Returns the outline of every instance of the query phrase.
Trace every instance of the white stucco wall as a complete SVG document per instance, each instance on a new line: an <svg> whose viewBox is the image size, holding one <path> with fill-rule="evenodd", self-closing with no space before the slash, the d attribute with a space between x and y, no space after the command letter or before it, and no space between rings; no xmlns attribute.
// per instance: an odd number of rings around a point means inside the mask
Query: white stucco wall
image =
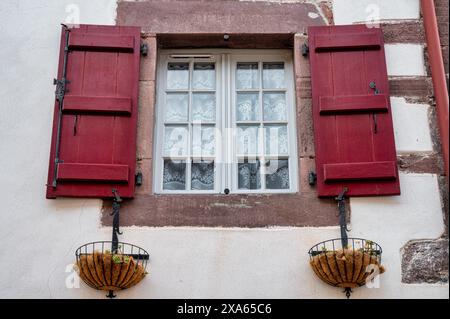
<svg viewBox="0 0 450 319"><path fill-rule="evenodd" d="M386 44L385 47L386 62L387 66L387 71L389 76L424 76L426 75L423 46L419 44Z"/></svg>
<svg viewBox="0 0 450 319"><path fill-rule="evenodd" d="M333 4L334 21L336 25L359 23L370 21L374 22L394 20L405 20L418 19L419 17L420 7L419 0L357 0L353 1L345 0L332 0Z"/></svg>
<svg viewBox="0 0 450 319"><path fill-rule="evenodd" d="M0 4L0 56L3 66L0 76L0 180L0 200L2 207L0 218L0 240L2 247L0 258L0 298L104 298L104 292L94 291L82 283L79 289L66 289L66 267L74 261L74 251L80 245L93 240L109 240L111 229L100 225L100 201L84 199L45 200L45 186L48 164L54 95L52 80L56 75L60 22L72 17L78 4L81 23L114 24L116 1L100 0L4 1ZM314 243L340 235L338 227L318 228L284 228L252 229L194 228L190 227L174 228L125 227L121 239L142 246L150 252L149 276L137 287L118 293L119 298L195 298L200 297L267 298L343 298L341 289L333 288L319 281L309 269L307 251ZM449 298L448 285L406 285L400 283L400 249L409 239L436 238L443 232L443 225L436 176L423 174L401 174L402 196L396 197L351 199L352 220L351 235L367 237L380 243L384 248L383 261L388 271L381 277L381 287L377 289L360 288L355 290L353 298L377 297L382 298ZM396 129L410 129L399 120Z"/></svg>
<svg viewBox="0 0 450 319"><path fill-rule="evenodd" d="M432 152L433 148L431 139L429 123L428 117L428 113L430 106L426 104L410 103L406 102L405 98L397 97L391 97L391 105L397 154L398 153L425 152Z"/></svg>

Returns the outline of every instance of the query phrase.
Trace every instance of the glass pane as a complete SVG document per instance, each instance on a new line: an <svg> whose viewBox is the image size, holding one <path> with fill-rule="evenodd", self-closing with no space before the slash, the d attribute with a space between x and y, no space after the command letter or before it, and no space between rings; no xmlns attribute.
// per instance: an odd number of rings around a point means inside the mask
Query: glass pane
<svg viewBox="0 0 450 319"><path fill-rule="evenodd" d="M214 156L215 152L215 126L207 126L193 125L193 131L192 152L194 157L199 157Z"/></svg>
<svg viewBox="0 0 450 319"><path fill-rule="evenodd" d="M215 122L215 93L193 93L192 117L193 122Z"/></svg>
<svg viewBox="0 0 450 319"><path fill-rule="evenodd" d="M174 161L167 159L164 160L163 179L163 189L168 190L185 190L186 186L186 163L183 161Z"/></svg>
<svg viewBox="0 0 450 319"><path fill-rule="evenodd" d="M252 63L237 63L236 78L236 89L254 89L259 88L258 77L258 63Z"/></svg>
<svg viewBox="0 0 450 319"><path fill-rule="evenodd" d="M272 155L288 155L288 144L287 125L268 125L264 127L265 135L265 153Z"/></svg>
<svg viewBox="0 0 450 319"><path fill-rule="evenodd" d="M165 122L188 122L188 94L182 93L169 93L166 96Z"/></svg>
<svg viewBox="0 0 450 319"><path fill-rule="evenodd" d="M256 125L250 126L240 125L238 126L237 139L237 144L238 154L243 155L258 154L259 150L258 144L259 140L259 126L254 126Z"/></svg>
<svg viewBox="0 0 450 319"><path fill-rule="evenodd" d="M258 93L238 93L236 100L236 121L255 121L259 120L259 97Z"/></svg>
<svg viewBox="0 0 450 319"><path fill-rule="evenodd" d="M266 189L289 189L289 173L288 160L267 160L265 169L266 179Z"/></svg>
<svg viewBox="0 0 450 319"><path fill-rule="evenodd" d="M247 189L249 190L254 189L261 189L260 174L260 161L258 160L249 161L247 158L242 163L238 163L238 189Z"/></svg>
<svg viewBox="0 0 450 319"><path fill-rule="evenodd" d="M194 63L193 80L193 89L215 89L215 67L214 63Z"/></svg>
<svg viewBox="0 0 450 319"><path fill-rule="evenodd" d="M285 87L284 64L283 62L279 62L277 63L263 63L263 88L276 89Z"/></svg>
<svg viewBox="0 0 450 319"><path fill-rule="evenodd" d="M167 89L188 89L189 85L189 63L168 63L167 82Z"/></svg>
<svg viewBox="0 0 450 319"><path fill-rule="evenodd" d="M191 189L196 190L214 190L214 161L201 161L197 162L193 161L191 169Z"/></svg>
<svg viewBox="0 0 450 319"><path fill-rule="evenodd" d="M166 126L165 129L164 148L163 152L165 156L172 156L174 157L179 156L183 156L187 155L188 135L188 130L187 126Z"/></svg>
<svg viewBox="0 0 450 319"><path fill-rule="evenodd" d="M285 93L264 93L263 96L264 120L267 121L282 121L286 120L286 106Z"/></svg>

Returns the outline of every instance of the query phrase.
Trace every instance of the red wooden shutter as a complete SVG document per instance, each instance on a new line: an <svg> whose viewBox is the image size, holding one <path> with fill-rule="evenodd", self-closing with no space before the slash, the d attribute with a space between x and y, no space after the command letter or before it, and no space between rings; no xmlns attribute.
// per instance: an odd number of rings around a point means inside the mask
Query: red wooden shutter
<svg viewBox="0 0 450 319"><path fill-rule="evenodd" d="M136 27L81 25L77 28L71 28L68 39L69 53L67 58L66 79L69 81L63 102L60 141L59 163L55 164L59 103L55 98L53 128L46 198L54 198L59 196L80 197L111 197L113 187L121 197L133 197L136 156L136 136L140 47L140 28ZM58 78L62 79L66 36L63 28L61 38Z"/></svg>
<svg viewBox="0 0 450 319"><path fill-rule="evenodd" d="M382 31L377 28L368 28L364 25L354 25L350 26L309 27L309 38L315 143L318 196L334 196L339 194L344 187L348 187L348 196L395 195L400 194L389 93Z"/></svg>

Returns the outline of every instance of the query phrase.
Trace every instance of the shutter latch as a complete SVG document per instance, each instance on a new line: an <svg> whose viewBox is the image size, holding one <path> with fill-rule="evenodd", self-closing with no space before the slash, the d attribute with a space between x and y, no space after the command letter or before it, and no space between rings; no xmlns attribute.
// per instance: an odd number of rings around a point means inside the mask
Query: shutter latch
<svg viewBox="0 0 450 319"><path fill-rule="evenodd" d="M301 49L302 55L303 57L307 57L309 53L309 47L305 42L303 45L302 43Z"/></svg>
<svg viewBox="0 0 450 319"><path fill-rule="evenodd" d="M380 93L377 87L376 88L376 83L373 81L369 83L369 87L373 90L374 90L374 94L376 95Z"/></svg>
<svg viewBox="0 0 450 319"><path fill-rule="evenodd" d="M136 186L141 186L143 182L143 174L141 172L137 172L135 175L135 182Z"/></svg>
<svg viewBox="0 0 450 319"><path fill-rule="evenodd" d="M372 80L369 84L369 86L373 91L374 89L374 94L377 95L381 92L379 90L376 86L376 83L373 81ZM374 125L374 133L377 134L378 132L377 114L375 114L375 112L372 113Z"/></svg>
<svg viewBox="0 0 450 319"><path fill-rule="evenodd" d="M140 52L142 55L143 56L147 56L148 52L148 44L144 43L142 43L140 47Z"/></svg>
<svg viewBox="0 0 450 319"><path fill-rule="evenodd" d="M317 174L315 172L311 171L310 171L308 175L308 182L310 186L314 186L316 184L317 180Z"/></svg>

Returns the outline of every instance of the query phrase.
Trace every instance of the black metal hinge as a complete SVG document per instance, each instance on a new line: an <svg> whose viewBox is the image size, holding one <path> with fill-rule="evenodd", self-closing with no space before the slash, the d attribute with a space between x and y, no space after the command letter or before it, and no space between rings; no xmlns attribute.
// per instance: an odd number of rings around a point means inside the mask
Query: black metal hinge
<svg viewBox="0 0 450 319"><path fill-rule="evenodd" d="M56 85L55 94L56 99L60 102L62 102L66 92L67 92L66 85L70 83L70 81L69 81L64 78L60 79L55 79L53 80L53 84Z"/></svg>

